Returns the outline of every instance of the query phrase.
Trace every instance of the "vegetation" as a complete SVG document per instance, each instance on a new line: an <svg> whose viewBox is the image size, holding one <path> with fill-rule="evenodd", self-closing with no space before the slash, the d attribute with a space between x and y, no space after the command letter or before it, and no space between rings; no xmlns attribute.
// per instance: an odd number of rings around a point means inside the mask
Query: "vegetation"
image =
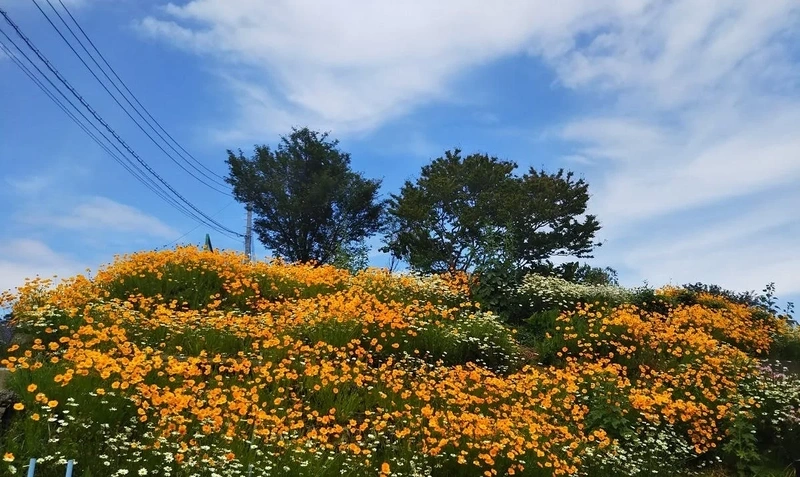
<svg viewBox="0 0 800 477"><path fill-rule="evenodd" d="M749 475L788 465L800 439L800 379L765 361L777 341L797 344L800 334L787 319L715 294L674 288L628 290L608 285L570 284L556 278L529 276L504 299L529 303L530 315L512 331L497 316L469 298L471 279L461 272L442 275L394 274L372 268L355 274L329 266L246 261L241 255L182 248L121 257L90 279L79 275L53 288L40 281L29 282L15 294L3 295L1 307L12 307L17 330L30 338L11 345L1 363L13 370L7 385L20 397L11 420L0 436L0 473L23 474L29 457L41 458L36 476L63 476L63 459L76 458L75 476L161 475L165 476L486 475L692 475L711 467Z"/></svg>
<svg viewBox="0 0 800 477"><path fill-rule="evenodd" d="M552 174L532 169L516 177L516 164L486 155L448 151L428 165L385 204L378 199L379 182L351 171L349 158L327 134L296 128L275 150L259 145L251 159L229 151L230 183L236 198L255 212L258 238L280 258L252 264L239 254L186 247L119 257L92 278L77 276L56 285L38 279L0 297L0 310L13 312L0 321L0 364L10 370L0 409L11 409L0 422L1 474L21 475L30 456L38 458L37 477L61 476L66 459L76 460L75 476L363 476L531 476L704 475L778 475L795 458L800 437L800 377L782 366L800 357L800 331L788 310L777 310L773 284L760 295L728 291L712 285L630 289L619 286L615 270L572 261L555 266L554 256L590 257L600 224L586 213L589 184L562 170ZM386 251L413 268L404 274L368 268L368 236L384 230Z"/></svg>
<svg viewBox="0 0 800 477"><path fill-rule="evenodd" d="M229 176L226 181L231 184L235 198L252 209L255 215L254 228L261 242L279 256L291 261L330 263L341 257L343 252L352 253L352 249L379 229L384 204L377 199L380 180L368 180L350 169L350 156L338 149L338 141L328 139L328 135L304 129L294 129L289 136L282 137L279 146L274 150L267 146L256 146L254 157L247 159L240 150L238 155L228 150Z"/></svg>
<svg viewBox="0 0 800 477"><path fill-rule="evenodd" d="M368 180L350 169L350 156L338 148L338 141L329 139L327 134L303 128L283 137L276 150L258 145L252 158L228 151L229 178L235 198L256 213L255 230L261 242L277 256L293 262L333 264L353 271L365 269L369 252L365 240L379 231L383 231L385 245L381 250L390 254L393 261L405 261L413 270L425 273L475 272L482 277L476 296L489 301L504 289L518 285L524 275L531 272L561 276L569 280L612 284L616 279L616 271L570 262L556 267L548 260L555 256L590 257L599 223L593 215L585 215L589 196L586 182L563 170L550 174L532 168L520 177L513 174L518 164L480 153L462 156L459 149L449 151L422 168L416 182L408 181L387 203L378 199L379 180Z"/></svg>
<svg viewBox="0 0 800 477"><path fill-rule="evenodd" d="M516 271L528 271L548 258L557 255L587 257L595 245L592 240L600 225L594 216L579 217L585 212L588 199L588 184L581 180L574 181L572 173L561 170L552 175L532 169L521 177L513 176L516 164L483 154L472 154L462 158L460 150L456 149L424 166L415 184L407 180L398 194L392 195L389 206L389 225L385 250L398 258L405 260L416 270L438 273L452 271L480 270L500 265Z"/></svg>

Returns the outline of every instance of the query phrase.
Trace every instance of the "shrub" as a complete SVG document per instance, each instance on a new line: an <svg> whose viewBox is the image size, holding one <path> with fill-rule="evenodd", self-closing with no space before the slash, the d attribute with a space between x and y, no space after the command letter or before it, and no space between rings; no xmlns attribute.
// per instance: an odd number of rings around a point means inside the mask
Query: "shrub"
<svg viewBox="0 0 800 477"><path fill-rule="evenodd" d="M454 466L466 474L494 465L478 456L510 438L517 442L528 419L547 420L532 401L524 407L529 415L512 430L496 425L518 400L500 385L516 364L516 342L493 314L481 312L467 301L463 276L394 275L372 269L354 276L337 269L280 263L248 263L236 255L181 249L121 257L91 280L73 279L47 291L35 286L10 300L22 328L34 336L30 343L11 346L3 363L14 371L9 385L22 396L24 410L0 438L0 447L11 456L42 458L36 471L55 476L59 459L76 458L78 475L121 475L125 472L167 475L189 475L210 470L225 475L244 475L252 463L254 475L285 474L290 469L297 475L324 475L380 473L384 460L397 472ZM569 466L566 454L558 447L569 439L566 435L547 443L547 435L526 435L553 452L525 457L531 465ZM453 426L472 426L477 418L489 424L479 449L471 446L454 427L442 428L432 417ZM455 446L471 459L463 465L440 453L445 446ZM426 441L425 434L436 433L449 443L434 446ZM464 398L482 409L463 412ZM518 458L503 463L507 469L520 464ZM176 277L189 281L195 288L183 286ZM520 446L519 457L529 452Z"/></svg>
<svg viewBox="0 0 800 477"><path fill-rule="evenodd" d="M558 308L564 310L573 309L578 303L591 303L600 302L614 306L630 300L634 292L622 287L611 285L592 285L576 284L560 278L529 274L523 279L522 283L514 292L519 296L525 297L531 304L534 311L541 311L553 308Z"/></svg>
<svg viewBox="0 0 800 477"><path fill-rule="evenodd" d="M781 361L790 361L800 365L800 326L793 324L786 324L785 329L774 337L774 341L771 356L772 358Z"/></svg>
<svg viewBox="0 0 800 477"><path fill-rule="evenodd" d="M693 446L669 424L655 425L645 422L640 429L632 429L624 439L617 440L616 444L603 449L589 448L584 456L585 462L580 474L585 476L608 475L643 476L662 475L667 468L671 476L696 475L697 471L688 464L696 457Z"/></svg>
<svg viewBox="0 0 800 477"><path fill-rule="evenodd" d="M752 434L763 453L767 453L777 461L790 461L797 458L797 444L800 440L800 375L791 372L785 367L778 364L761 363L757 373L743 383L741 392L748 398L747 411L752 417Z"/></svg>

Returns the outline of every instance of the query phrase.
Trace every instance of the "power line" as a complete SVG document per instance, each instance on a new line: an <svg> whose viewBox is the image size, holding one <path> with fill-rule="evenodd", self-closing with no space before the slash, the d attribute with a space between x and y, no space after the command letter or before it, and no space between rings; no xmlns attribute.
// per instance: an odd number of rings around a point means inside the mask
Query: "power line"
<svg viewBox="0 0 800 477"><path fill-rule="evenodd" d="M150 120L145 119L139 111L130 101L127 97L99 64L91 53L49 0L47 0L48 4L93 62L125 100L166 145L191 167L212 182L226 189L230 187L225 181L225 177L219 175L193 156L159 123L138 99L102 54L63 1L59 0L61 6L101 60L131 98ZM159 129L177 146L180 152L159 133ZM186 157L197 164L192 164ZM232 196L227 192L223 192L227 195Z"/></svg>
<svg viewBox="0 0 800 477"><path fill-rule="evenodd" d="M0 37L0 46L13 62L74 122L117 162L136 178L140 182L157 195L184 213L187 217L198 220L191 212L165 193L152 179L143 172L101 131L97 127L41 70L1 28L0 33L37 71L89 125L126 159L124 160L117 155L93 133L88 129L86 125L71 112L58 97L53 94L47 87L16 55Z"/></svg>
<svg viewBox="0 0 800 477"><path fill-rule="evenodd" d="M176 243L196 230L202 226L202 224L198 224L198 225L194 227L188 231L177 238L166 244L160 248L164 249ZM231 201L211 216L216 216L226 209L236 201Z"/></svg>
<svg viewBox="0 0 800 477"><path fill-rule="evenodd" d="M114 77L118 80L120 84L142 110L175 145L187 156L212 175L224 181L224 177L214 172L198 160L175 140L148 111L137 98L108 62L81 26L77 21L63 1L59 0L60 4L76 26L89 43L94 51L97 53L101 60L108 68Z"/></svg>
<svg viewBox="0 0 800 477"><path fill-rule="evenodd" d="M202 219L166 193L158 184L126 156L124 152L99 129L51 80L2 29L0 29L0 33L34 68L65 101L77 112L79 116L101 136L123 157L124 161L118 156L92 132L88 130L87 126L82 122L53 94L49 90L23 62L17 57L15 53L0 40L3 45L3 49L20 69L52 100L88 135L117 162L132 174L136 179L161 198L191 219L202 222Z"/></svg>
<svg viewBox="0 0 800 477"><path fill-rule="evenodd" d="M44 11L36 0L31 0L34 4L65 43L114 101L137 126L169 159L197 181L219 193L230 196L229 192L219 189L214 185L197 176L164 148L142 125L117 98L79 53L52 20L48 14ZM134 111L166 144L170 146L164 137L155 129L122 92L94 58L82 42L49 0L47 0L48 4L71 34L100 71ZM190 162L189 167L195 167ZM199 173L206 175L203 171Z"/></svg>
<svg viewBox="0 0 800 477"><path fill-rule="evenodd" d="M51 72L89 112L114 138L142 166L174 195L201 217L200 221L217 231L224 234L231 234L238 237L244 236L226 227L203 212L178 192L172 186L153 170L151 166L144 161L89 104L33 44L4 10L0 9L0 13L17 34Z"/></svg>

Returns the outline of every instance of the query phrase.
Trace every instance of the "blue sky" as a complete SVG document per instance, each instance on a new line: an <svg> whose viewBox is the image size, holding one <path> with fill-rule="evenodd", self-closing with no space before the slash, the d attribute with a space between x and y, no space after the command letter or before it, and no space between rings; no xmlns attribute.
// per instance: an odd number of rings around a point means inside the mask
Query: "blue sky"
<svg viewBox="0 0 800 477"><path fill-rule="evenodd" d="M531 166L573 170L590 182L590 210L601 220L603 245L590 263L617 268L625 285L706 282L740 290L754 290L774 280L779 297L800 302L800 186L800 53L797 48L800 5L794 0L662 1L567 0L559 2L520 0L495 4L474 0L426 2L196 0L167 3L161 0L71 0L66 4L121 77L165 129L210 170L225 176L225 149L252 150L253 144L273 144L294 125L329 131L352 156L354 169L383 179L383 192L388 195L446 149L458 147L517 161L521 171ZM139 184L63 114L8 58L0 54L0 286L9 289L30 275L69 275L109 261L115 254L162 246L193 229L182 241L201 243L206 232ZM1 6L86 99L137 153L197 206L233 230L245 227L243 207L192 179L157 149L99 86L30 1L0 0ZM215 247L241 248L240 242L211 233ZM387 258L375 253L372 264L385 266ZM19 42L6 22L0 28ZM257 246L259 258L268 252Z"/></svg>

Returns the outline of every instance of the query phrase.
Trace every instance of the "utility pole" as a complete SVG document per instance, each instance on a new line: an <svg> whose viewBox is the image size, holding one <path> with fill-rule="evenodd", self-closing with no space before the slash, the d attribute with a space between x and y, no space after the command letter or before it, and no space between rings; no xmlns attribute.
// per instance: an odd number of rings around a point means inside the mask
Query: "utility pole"
<svg viewBox="0 0 800 477"><path fill-rule="evenodd" d="M247 217L246 230L244 240L245 255L249 261L252 261L252 256L253 252L252 247L252 208L249 206L246 207L247 213Z"/></svg>

